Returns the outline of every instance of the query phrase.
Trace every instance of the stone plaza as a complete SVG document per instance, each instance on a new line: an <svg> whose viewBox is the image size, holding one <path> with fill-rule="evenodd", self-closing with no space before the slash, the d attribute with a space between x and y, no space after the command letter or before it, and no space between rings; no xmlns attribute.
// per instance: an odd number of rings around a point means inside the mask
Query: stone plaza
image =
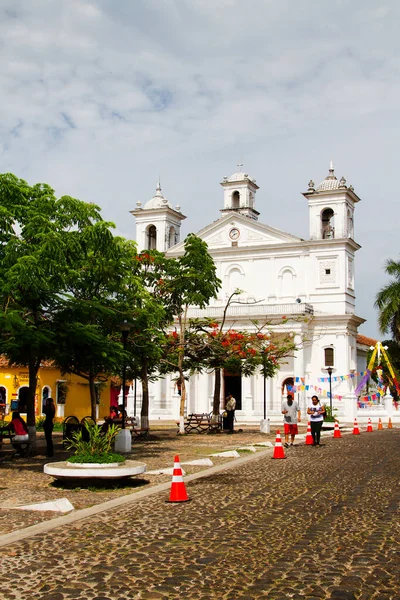
<svg viewBox="0 0 400 600"><path fill-rule="evenodd" d="M385 430L353 436L350 431L339 440L324 435L322 448L308 447L302 442L286 451L287 460L271 460L272 449L266 449L184 478L191 502L168 505L168 483L139 491L108 510L99 504L87 519L73 513L55 520L48 529L33 535L30 528L2 536L1 586L3 599L65 600L70 599L110 600L180 598L199 600L219 598L225 600L265 598L278 599L396 600L399 596L399 512L400 491L398 483L400 429ZM260 438L259 433L218 437L218 443L234 445ZM185 436L186 444L196 444L201 437L205 456L209 444L216 444L214 436ZM148 447L143 443L136 454L144 459ZM3 534L7 532L7 522L3 522ZM21 535L13 541L14 533Z"/></svg>

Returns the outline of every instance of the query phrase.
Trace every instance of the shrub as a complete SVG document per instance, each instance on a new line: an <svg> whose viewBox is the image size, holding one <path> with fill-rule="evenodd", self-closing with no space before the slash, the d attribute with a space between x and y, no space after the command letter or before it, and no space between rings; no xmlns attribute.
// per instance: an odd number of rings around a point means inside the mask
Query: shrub
<svg viewBox="0 0 400 600"><path fill-rule="evenodd" d="M102 463L104 464L120 462L124 462L125 458L121 455L116 453L111 453L106 455L102 454L103 455L83 454L75 454L67 460L72 463Z"/></svg>
<svg viewBox="0 0 400 600"><path fill-rule="evenodd" d="M325 416L324 418L325 422L333 422L337 419L336 418L337 409L333 408L331 412L331 406L325 406Z"/></svg>
<svg viewBox="0 0 400 600"><path fill-rule="evenodd" d="M43 431L43 429L45 418L44 416L40 416L36 418L36 430L39 431Z"/></svg>
<svg viewBox="0 0 400 600"><path fill-rule="evenodd" d="M64 442L67 449L74 450L74 456L80 459L72 459L73 462L122 462L125 458L112 452L112 445L120 428L115 425L110 425L105 432L101 430L96 423L85 422L83 426L87 429L89 439L86 442L83 438L83 429L73 432L72 439ZM116 456L122 457L116 461Z"/></svg>

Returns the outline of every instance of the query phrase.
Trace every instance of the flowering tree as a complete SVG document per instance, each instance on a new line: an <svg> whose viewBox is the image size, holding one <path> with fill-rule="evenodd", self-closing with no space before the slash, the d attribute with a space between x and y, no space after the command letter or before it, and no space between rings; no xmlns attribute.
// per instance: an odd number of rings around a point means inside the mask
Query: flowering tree
<svg viewBox="0 0 400 600"><path fill-rule="evenodd" d="M215 373L213 403L213 414L218 416L220 409L221 383L221 374L223 370L247 377L253 374L260 366L264 377L272 377L279 370L280 362L295 349L292 339L289 335L273 335L268 329L267 323L260 327L256 322L252 322L252 330L238 330L230 329L224 330L222 324L208 320L208 321L191 322L191 335L188 340L190 347L187 351L188 359L197 371L205 370Z"/></svg>

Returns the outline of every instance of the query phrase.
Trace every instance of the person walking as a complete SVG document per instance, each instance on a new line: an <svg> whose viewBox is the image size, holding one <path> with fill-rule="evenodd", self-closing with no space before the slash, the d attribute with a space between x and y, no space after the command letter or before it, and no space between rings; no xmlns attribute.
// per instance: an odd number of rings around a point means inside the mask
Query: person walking
<svg viewBox="0 0 400 600"><path fill-rule="evenodd" d="M49 397L46 401L46 404L43 411L45 415L45 420L43 425L45 436L47 449L46 453L48 457L53 457L54 453L52 434L54 426L55 406L53 398Z"/></svg>
<svg viewBox="0 0 400 600"><path fill-rule="evenodd" d="M236 405L236 401L230 392L226 398L225 406L225 410L227 414L226 418L226 422L227 428L229 433L233 433L234 429L234 418Z"/></svg>
<svg viewBox="0 0 400 600"><path fill-rule="evenodd" d="M301 420L301 413L300 408L297 402L293 400L293 397L289 394L286 399L286 400L282 402L281 411L284 416L284 421L285 447L289 447L289 434L291 437L291 441L290 445L293 446L294 444L295 437L298 433L298 424Z"/></svg>
<svg viewBox="0 0 400 600"><path fill-rule="evenodd" d="M312 402L311 406L307 409L307 413L310 417L311 432L313 439L313 446L320 446L320 440L321 430L324 418L325 411L325 407L320 404L318 396L313 395L311 400Z"/></svg>

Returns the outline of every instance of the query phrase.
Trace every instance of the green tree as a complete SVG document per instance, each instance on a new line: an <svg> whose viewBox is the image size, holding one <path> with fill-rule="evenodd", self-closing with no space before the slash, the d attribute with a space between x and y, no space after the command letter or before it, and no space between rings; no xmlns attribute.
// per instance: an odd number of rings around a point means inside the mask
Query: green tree
<svg viewBox="0 0 400 600"><path fill-rule="evenodd" d="M73 373L87 380L90 394L92 419L96 419L96 383L106 381L111 374L120 373L121 366L126 358L123 353L119 325L123 317L128 293L133 306L146 293L139 278L134 275L131 264L136 255L136 247L134 243L112 235L111 223L99 222L81 232L77 231L73 254L71 258L71 272L67 282L63 308L59 311L56 324L58 333L57 344L54 355L56 363L63 372Z"/></svg>
<svg viewBox="0 0 400 600"><path fill-rule="evenodd" d="M185 369L185 352L188 321L187 315L189 307L205 308L216 295L221 283L216 274L216 268L213 260L208 251L207 244L194 234L189 234L185 240L184 247L184 254L176 259L168 259L165 263L165 274L158 282L160 296L168 313L173 317L177 324L179 343L177 347L177 352L168 352L162 360L165 370L178 371L181 390L180 409L180 433L184 433L184 412L186 400Z"/></svg>
<svg viewBox="0 0 400 600"><path fill-rule="evenodd" d="M55 357L60 331L67 323L60 321L60 312L64 312L69 299L67 295L73 281L80 275L84 277L81 260L77 260L84 252L86 245L103 244L112 239L108 224L103 221L98 207L67 196L58 198L47 184L37 184L32 186L10 174L0 175L0 351L5 354L11 363L27 366L29 371L29 393L27 401L27 421L33 438L35 429L34 404L38 370L42 361Z"/></svg>
<svg viewBox="0 0 400 600"><path fill-rule="evenodd" d="M395 261L390 259L386 262L385 269L386 273L393 279L379 291L376 297L375 306L379 310L378 320L380 329L383 334L390 332L398 344L400 341L400 261Z"/></svg>

